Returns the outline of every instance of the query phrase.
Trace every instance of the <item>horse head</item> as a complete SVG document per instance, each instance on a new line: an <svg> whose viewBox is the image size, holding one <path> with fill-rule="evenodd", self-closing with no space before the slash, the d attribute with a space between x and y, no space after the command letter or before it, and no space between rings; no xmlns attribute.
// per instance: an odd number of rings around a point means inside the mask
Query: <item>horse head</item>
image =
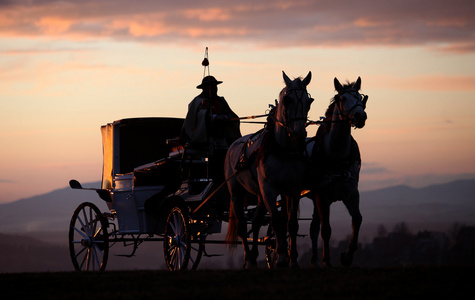
<svg viewBox="0 0 475 300"><path fill-rule="evenodd" d="M306 129L307 116L312 102L314 100L307 91L306 87L311 82L311 71L304 79L298 78L291 80L283 71L283 77L286 85L279 95L279 105L277 105L277 109L275 117L276 128L276 132L284 132L284 135L288 137L293 147L298 146L296 147L305 146L305 139L307 134Z"/></svg>
<svg viewBox="0 0 475 300"><path fill-rule="evenodd" d="M368 96L360 94L359 91L361 88L361 79L362 78L358 77L357 81L353 83L349 83L344 85L341 85L337 78L334 78L334 82L335 90L339 93L334 97L335 105L335 109L338 109L340 117L343 120L349 121L349 123L357 128L362 128L365 126L365 122L367 118L367 115L365 111Z"/></svg>

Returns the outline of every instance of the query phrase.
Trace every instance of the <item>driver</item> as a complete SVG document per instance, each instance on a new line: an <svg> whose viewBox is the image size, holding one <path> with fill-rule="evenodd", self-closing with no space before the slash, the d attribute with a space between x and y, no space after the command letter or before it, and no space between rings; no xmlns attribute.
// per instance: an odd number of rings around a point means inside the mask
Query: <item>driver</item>
<svg viewBox="0 0 475 300"><path fill-rule="evenodd" d="M209 151L209 163L211 176L219 182L224 180L224 170L223 172L224 159L228 148L237 138L241 137L239 117L231 110L225 98L217 95L218 85L223 83L212 76L207 76L203 78L201 85L196 86L203 91L191 101L188 106L188 111L181 131L180 138L181 144L190 148L196 149L200 149Z"/></svg>

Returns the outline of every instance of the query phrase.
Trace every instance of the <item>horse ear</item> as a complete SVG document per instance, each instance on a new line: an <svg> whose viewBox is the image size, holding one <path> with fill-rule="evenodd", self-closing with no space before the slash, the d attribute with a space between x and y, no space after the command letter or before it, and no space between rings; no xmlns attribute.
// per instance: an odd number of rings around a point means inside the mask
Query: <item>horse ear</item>
<svg viewBox="0 0 475 300"><path fill-rule="evenodd" d="M285 84L287 85L285 86L290 86L292 82L292 80L286 75L284 71L282 71Z"/></svg>
<svg viewBox="0 0 475 300"><path fill-rule="evenodd" d="M306 86L310 83L312 76L312 74L310 70L308 74L303 81L304 86Z"/></svg>
<svg viewBox="0 0 475 300"><path fill-rule="evenodd" d="M357 80L353 86L353 88L357 91L359 91L361 88L361 79L359 76Z"/></svg>
<svg viewBox="0 0 475 300"><path fill-rule="evenodd" d="M339 94L342 90L343 92L343 88L342 86L336 77L334 79L334 85L335 89Z"/></svg>

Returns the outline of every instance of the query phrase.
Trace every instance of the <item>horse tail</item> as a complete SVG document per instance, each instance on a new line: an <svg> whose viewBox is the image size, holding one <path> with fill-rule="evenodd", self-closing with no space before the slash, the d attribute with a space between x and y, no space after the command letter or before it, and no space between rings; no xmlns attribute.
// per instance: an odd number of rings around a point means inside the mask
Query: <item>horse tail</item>
<svg viewBox="0 0 475 300"><path fill-rule="evenodd" d="M231 250L233 250L236 248L237 244L234 242L238 240L238 233L237 235L238 227L238 222L234 208L233 201L230 201L229 216L229 221L228 228L225 240Z"/></svg>

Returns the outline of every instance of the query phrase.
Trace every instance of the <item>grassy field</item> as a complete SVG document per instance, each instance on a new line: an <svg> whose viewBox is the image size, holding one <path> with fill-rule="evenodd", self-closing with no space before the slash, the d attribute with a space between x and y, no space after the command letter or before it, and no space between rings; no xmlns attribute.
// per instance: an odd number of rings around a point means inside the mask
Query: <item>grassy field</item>
<svg viewBox="0 0 475 300"><path fill-rule="evenodd" d="M347 299L444 299L466 298L472 293L475 282L475 267L412 267L410 268L394 268L374 269L350 268L279 270L203 270L179 272L157 271L119 271L96 273L81 273L75 272L0 274L0 283L3 295L8 295L12 299L207 299Z"/></svg>

